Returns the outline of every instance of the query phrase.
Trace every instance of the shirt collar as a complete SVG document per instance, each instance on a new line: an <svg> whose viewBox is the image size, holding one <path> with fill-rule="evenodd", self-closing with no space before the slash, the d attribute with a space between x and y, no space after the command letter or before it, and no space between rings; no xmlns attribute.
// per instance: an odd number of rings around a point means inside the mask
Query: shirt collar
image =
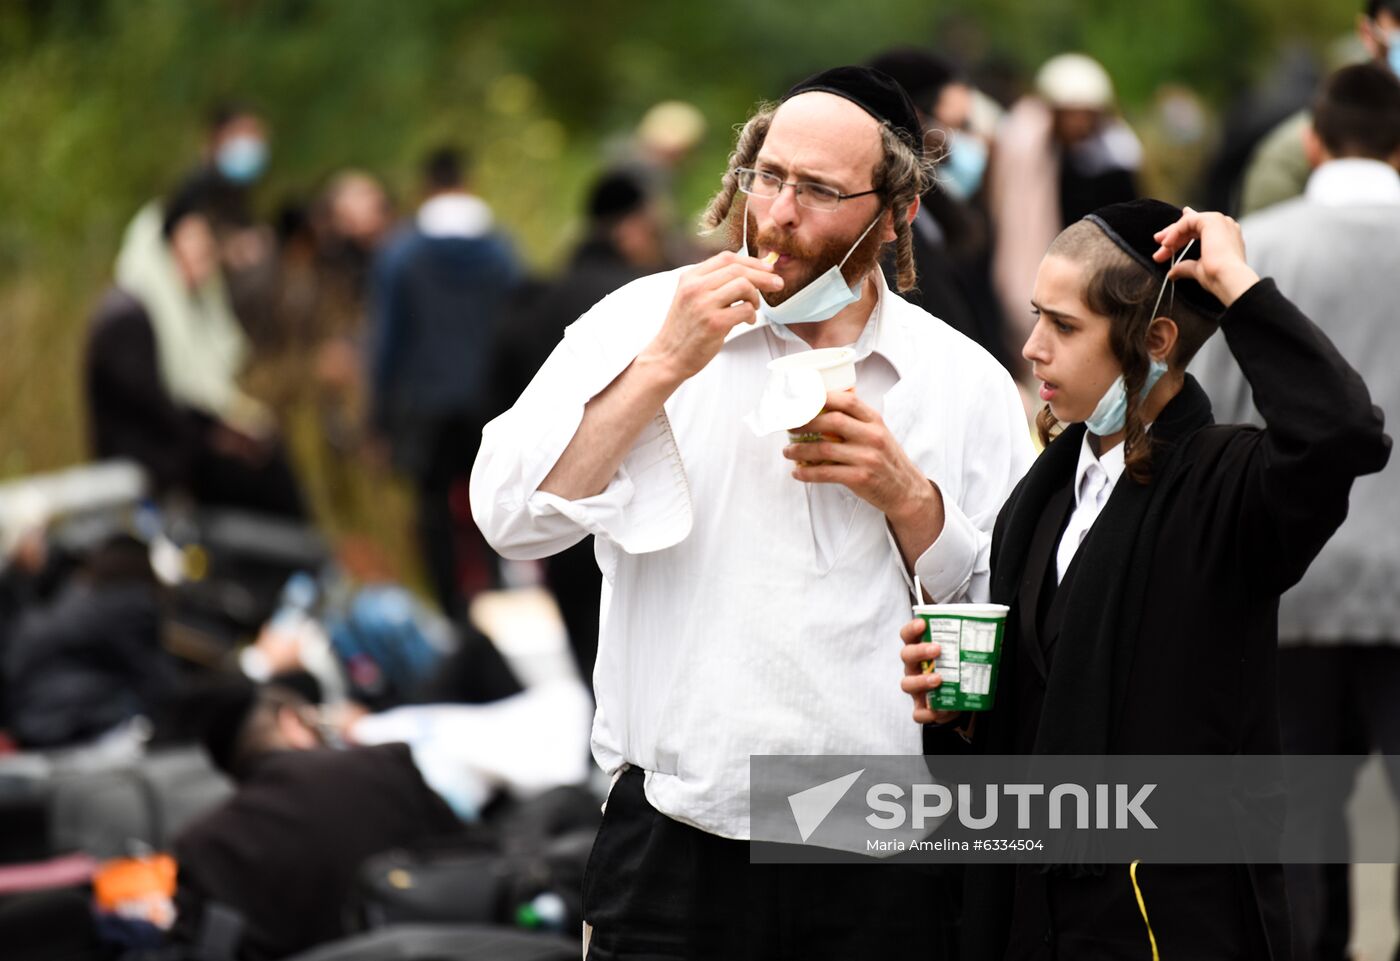
<svg viewBox="0 0 1400 961"><path fill-rule="evenodd" d="M1107 477L1109 491L1115 486L1125 469L1125 444L1121 442L1100 457L1096 457L1091 446L1090 433L1086 431L1082 439L1080 453L1074 481L1074 492L1076 507L1080 504L1081 492L1085 476L1093 466L1099 467Z"/></svg>
<svg viewBox="0 0 1400 961"><path fill-rule="evenodd" d="M882 269L877 267L871 270L876 282L876 303L864 328L854 343L849 345L856 353L855 362L859 363L874 353L884 358L894 370L897 378L902 377L899 357L901 353L895 341L896 336L895 325L885 318L886 307L890 294ZM753 324L740 324L731 329L725 337L726 344L749 333L771 326L767 318L760 312Z"/></svg>
<svg viewBox="0 0 1400 961"><path fill-rule="evenodd" d="M424 202L417 213L416 222L419 230L427 236L437 238L474 238L482 236L489 232L493 220L490 208L480 198L464 193L446 193L431 198Z"/></svg>
<svg viewBox="0 0 1400 961"><path fill-rule="evenodd" d="M1400 174L1386 162L1362 158L1343 158L1326 162L1313 171L1306 185L1305 196L1308 201L1325 206L1343 206L1381 203L1400 204Z"/></svg>

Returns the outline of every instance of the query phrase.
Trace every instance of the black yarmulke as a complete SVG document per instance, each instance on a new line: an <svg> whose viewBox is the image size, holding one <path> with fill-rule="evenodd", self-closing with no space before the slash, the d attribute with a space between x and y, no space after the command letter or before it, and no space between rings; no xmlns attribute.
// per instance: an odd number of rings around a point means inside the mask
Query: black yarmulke
<svg viewBox="0 0 1400 961"><path fill-rule="evenodd" d="M912 102L902 86L887 74L866 66L841 66L822 71L793 86L783 97L784 101L806 92L824 92L839 96L859 106L876 119L885 123L902 135L912 149L921 150L923 141L923 132Z"/></svg>
<svg viewBox="0 0 1400 961"><path fill-rule="evenodd" d="M647 199L644 189L635 176L626 171L617 170L605 173L595 183L590 192L587 205L590 220L609 220L623 217L643 207Z"/></svg>
<svg viewBox="0 0 1400 961"><path fill-rule="evenodd" d="M1179 220L1183 214L1182 209L1162 201L1146 198L1105 206L1083 218L1093 223L1128 255L1159 279L1165 281L1172 262L1157 263L1152 256L1160 246L1154 235ZM1178 280L1164 298L1158 313L1164 312L1171 298L1184 301L1208 318L1217 319L1225 312L1224 304L1193 280ZM1200 245L1196 242L1185 254L1185 259L1198 259ZM1173 252L1172 261L1181 254L1179 250Z"/></svg>

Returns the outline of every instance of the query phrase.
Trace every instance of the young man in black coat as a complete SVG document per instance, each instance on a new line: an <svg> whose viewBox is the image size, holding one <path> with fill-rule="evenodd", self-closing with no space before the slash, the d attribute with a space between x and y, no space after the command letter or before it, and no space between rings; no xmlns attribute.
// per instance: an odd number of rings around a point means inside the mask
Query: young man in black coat
<svg viewBox="0 0 1400 961"><path fill-rule="evenodd" d="M1042 263L1032 301L1039 318L1023 352L1043 382L1041 426L1049 445L1005 504L994 531L990 599L1010 606L996 709L975 718L970 736L977 750L990 754L1276 754L1279 750L1276 668L1278 596L1296 581L1345 516L1352 480L1385 466L1391 445L1363 382L1316 326L1247 265L1235 221L1149 200L1105 207L1060 234ZM1108 865L1097 875L1031 865L969 869L963 930L966 958L1156 958L1288 958L1287 904L1279 865L1145 865L1130 878L1128 865ZM1218 325L1250 383L1267 428L1213 425L1208 399L1184 367ZM940 678L919 673L933 646L922 642L922 622L904 628L905 690L916 698L916 721L951 722L924 707L923 696ZM1167 263L1193 240L1200 255ZM1147 928L1134 891L1141 891L1152 926ZM1166 282L1175 281L1171 300L1161 299Z"/></svg>

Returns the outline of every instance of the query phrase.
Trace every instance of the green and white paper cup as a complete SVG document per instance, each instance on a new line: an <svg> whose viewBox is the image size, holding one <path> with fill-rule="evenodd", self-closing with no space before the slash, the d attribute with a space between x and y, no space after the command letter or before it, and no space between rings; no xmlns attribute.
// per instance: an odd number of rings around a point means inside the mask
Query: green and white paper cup
<svg viewBox="0 0 1400 961"><path fill-rule="evenodd" d="M914 606L914 614L926 622L925 641L940 644L940 653L936 660L922 662L923 673L938 672L942 679L941 685L927 694L927 703L931 710L980 711L993 708L1006 619L1010 607L994 604L936 604Z"/></svg>

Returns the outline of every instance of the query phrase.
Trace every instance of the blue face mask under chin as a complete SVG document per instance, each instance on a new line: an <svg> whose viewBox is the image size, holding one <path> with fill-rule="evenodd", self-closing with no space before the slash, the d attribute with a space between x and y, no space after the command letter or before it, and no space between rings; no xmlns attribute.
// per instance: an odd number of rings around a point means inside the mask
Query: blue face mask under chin
<svg viewBox="0 0 1400 961"><path fill-rule="evenodd" d="M772 306L760 297L759 313L782 339L795 341L800 339L788 329L790 325L823 321L831 318L847 306L859 300L861 295L861 281L852 286L847 284L841 270L847 260L879 220L878 213L839 263L833 266L806 286L778 305ZM744 210L743 251L749 253L747 241L747 209Z"/></svg>
<svg viewBox="0 0 1400 961"><path fill-rule="evenodd" d="M1102 397L1091 416L1085 421L1086 428L1092 433L1100 437L1109 436L1121 431L1126 424L1127 400L1127 392L1123 376L1120 374ZM1139 394L1139 401L1145 398L1168 369L1167 364L1152 358L1147 377Z"/></svg>
<svg viewBox="0 0 1400 961"><path fill-rule="evenodd" d="M1127 393L1124 377L1120 374L1101 398L1092 414L1084 421L1087 430L1099 437L1109 436L1122 431L1126 423ZM1165 361L1151 358L1148 373L1139 395L1139 402L1145 399L1169 368ZM1155 320L1163 297L1171 281L1165 280L1152 309L1152 316ZM1171 266L1179 264L1195 241L1191 240L1182 250Z"/></svg>

